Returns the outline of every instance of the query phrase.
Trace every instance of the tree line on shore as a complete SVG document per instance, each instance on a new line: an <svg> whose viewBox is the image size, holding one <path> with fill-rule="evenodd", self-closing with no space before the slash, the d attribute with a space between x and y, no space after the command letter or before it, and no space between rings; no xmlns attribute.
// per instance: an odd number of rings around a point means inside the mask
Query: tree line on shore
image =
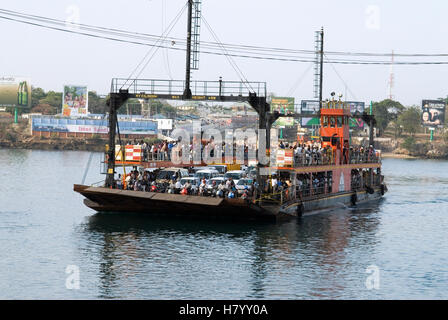
<svg viewBox="0 0 448 320"><path fill-rule="evenodd" d="M373 114L375 115L377 132L378 136L383 136L386 131L393 132L395 140L401 137L406 133L413 138L415 134L426 132L425 128L422 125L422 112L421 107L417 106L406 107L397 101L387 99L379 102L373 102L372 106ZM61 113L62 105L62 92L52 91L46 91L39 87L32 87L32 95L31 110L19 109L19 113L39 113L47 115L53 115ZM90 113L99 114L104 114L108 112L107 101L108 97L98 95L96 91L88 91L88 108ZM177 113L175 108L164 101L154 100L151 103L151 114L162 114L171 117ZM130 99L128 105L120 107L118 113L123 114L127 113L134 114L141 114L142 110L141 105L137 99ZM6 110L13 114L13 107ZM448 97L444 99L448 104Z"/></svg>
<svg viewBox="0 0 448 320"><path fill-rule="evenodd" d="M46 92L45 90L39 87L32 87L31 104L31 109L18 109L18 114L27 113L40 113L46 115L54 115L62 112L62 92L53 91L51 90ZM105 114L108 112L108 108L107 104L108 96L101 96L95 91L88 91L88 109L90 113L97 114ZM176 109L167 103L159 100L153 100L151 103L151 114L157 114L159 113L167 116L171 116L176 113ZM137 99L128 99L128 106L122 106L118 111L119 114L125 114L129 112L131 114L141 114L142 110L140 103ZM7 108L6 111L12 114L14 113L14 108Z"/></svg>
<svg viewBox="0 0 448 320"><path fill-rule="evenodd" d="M373 113L377 122L376 126L378 136L388 136L394 138L395 142L400 142L398 147L407 150L409 154L417 156L427 156L445 158L448 154L448 130L444 129L436 130L434 138L441 143L431 143L428 138L429 132L428 128L422 125L422 110L420 106L415 106L405 107L399 102L388 99L380 102L373 103L372 108ZM448 104L448 98L439 100L443 100Z"/></svg>
<svg viewBox="0 0 448 320"><path fill-rule="evenodd" d="M419 106L404 107L400 102L387 99L380 102L374 102L372 106L376 121L377 122L376 127L379 130L378 135L381 136L385 133L386 129L392 130L396 138L400 137L403 133L407 133L412 136L418 133L426 132L425 128L422 124L422 108ZM443 101L448 105L448 97L437 99Z"/></svg>

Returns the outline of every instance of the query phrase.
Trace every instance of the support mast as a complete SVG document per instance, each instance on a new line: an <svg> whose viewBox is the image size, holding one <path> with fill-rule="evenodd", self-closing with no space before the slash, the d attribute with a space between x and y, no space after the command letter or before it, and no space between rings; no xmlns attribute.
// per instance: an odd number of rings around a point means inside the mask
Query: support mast
<svg viewBox="0 0 448 320"><path fill-rule="evenodd" d="M319 75L320 73L319 86L319 110L323 109L322 108L323 90L323 60L324 40L324 30L322 26L320 34L320 70Z"/></svg>
<svg viewBox="0 0 448 320"><path fill-rule="evenodd" d="M188 0L188 13L187 34L186 59L186 71L185 88L183 96L184 96L184 99L191 99L192 95L190 87L191 69L191 49L192 27L192 19L193 9L192 11L193 4L193 0Z"/></svg>

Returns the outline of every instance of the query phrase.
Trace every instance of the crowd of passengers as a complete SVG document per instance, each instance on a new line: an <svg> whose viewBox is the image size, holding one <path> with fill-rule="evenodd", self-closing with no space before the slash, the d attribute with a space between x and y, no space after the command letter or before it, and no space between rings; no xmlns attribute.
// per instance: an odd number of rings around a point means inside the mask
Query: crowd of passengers
<svg viewBox="0 0 448 320"><path fill-rule="evenodd" d="M328 145L324 147L321 142L316 142L298 143L291 144L280 142L279 145L279 149L292 149L294 154L294 162L295 166L306 166L317 165L334 164L334 162L336 157L334 149ZM376 151L371 144L367 149L362 146L349 146L348 144L344 144L341 150L340 164L351 164L360 163L375 162L378 160Z"/></svg>
<svg viewBox="0 0 448 320"><path fill-rule="evenodd" d="M321 194L325 193L325 187L327 184L328 192L331 192L331 177L328 179L325 175L321 174L313 174L312 181L311 180L310 174L301 174L296 176L296 195L301 198L306 196ZM267 187L264 191L273 195L276 199L283 198L285 201L293 197L293 189L294 187L291 180L277 175L274 175L268 179Z"/></svg>
<svg viewBox="0 0 448 320"><path fill-rule="evenodd" d="M244 189L238 190L234 181L231 177L220 182L213 180L209 182L204 178L199 180L198 184L193 183L188 178L183 184L181 178L176 172L168 182L166 178L163 182L157 182L157 176L158 170L151 172L147 171L141 172L135 169L123 177L119 174L116 184L117 188L129 190L149 192L170 193L175 194L190 195L207 196L225 198L237 198L248 199L254 197L254 190L259 187L255 179L251 179L249 184L244 186Z"/></svg>
<svg viewBox="0 0 448 320"><path fill-rule="evenodd" d="M259 189L259 185L255 179L249 179L250 183L238 190L234 180L230 178L221 181L201 179L198 184L192 183L191 179L185 179L183 184L181 179L176 172L169 181L157 182L157 176L158 170L141 172L135 169L124 176L119 175L116 184L116 188L136 191L166 193L226 198L240 198L248 200L256 198ZM295 195L302 197L326 193L324 188L327 187L327 192L331 193L332 178L322 174L313 175L311 180L310 174L301 174L296 176L296 189ZM267 179L264 190L260 190L265 194L271 194L274 199L279 199L287 200L293 197L294 186L290 178L273 175Z"/></svg>
<svg viewBox="0 0 448 320"><path fill-rule="evenodd" d="M290 143L281 141L278 146L279 149L289 149L293 151L294 157L294 166L304 166L334 164L336 156L334 149L328 145L324 147L321 142L316 141L304 143ZM181 142L173 141L161 141L153 144L149 144L142 140L139 141L129 142L129 144L142 145L142 151L143 161L152 161L157 160L166 161L170 161L173 148L178 147L182 150L189 150L189 158L192 162L194 155L193 145L191 142L188 146L184 146ZM374 162L378 160L376 151L372 145L365 148L362 146L349 146L346 142L340 149L341 151L340 164L352 164ZM213 152L215 147L213 140L208 141L208 142L201 144L201 155L204 149L210 150L210 157L214 156ZM244 145L244 159L248 160L249 145ZM223 157L225 156L226 148L225 142L222 142L221 152ZM234 155L237 155L238 147L235 142L232 147ZM256 146L250 146L251 149L256 149Z"/></svg>
<svg viewBox="0 0 448 320"><path fill-rule="evenodd" d="M352 190L355 190L363 188L368 184L369 178L369 171L367 168L366 170L352 169L351 174L351 186ZM384 182L384 177L381 173L381 169L377 167L377 169L373 171L373 185L380 185Z"/></svg>
<svg viewBox="0 0 448 320"><path fill-rule="evenodd" d="M128 144L133 145L141 145L143 161L170 161L173 148L179 148L179 154L182 155L182 150L189 150L189 158L191 162L195 156L194 152L195 152L192 142L187 145L186 144L178 141L171 141L165 140L151 144L147 143L143 140L136 140L134 141L129 141ZM212 158L214 154L215 145L212 138L209 141L201 143L201 155L205 149L211 150L209 153ZM248 154L249 146L245 144L244 149L244 159L247 160L248 158ZM221 150L223 158L225 156L226 148L225 142L222 142ZM233 143L233 154L236 155L237 153L238 147L236 143Z"/></svg>

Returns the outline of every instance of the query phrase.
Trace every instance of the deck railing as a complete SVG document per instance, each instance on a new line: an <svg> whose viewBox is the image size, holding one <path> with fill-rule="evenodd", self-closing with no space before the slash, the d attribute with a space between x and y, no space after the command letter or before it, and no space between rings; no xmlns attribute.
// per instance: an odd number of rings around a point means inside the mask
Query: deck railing
<svg viewBox="0 0 448 320"><path fill-rule="evenodd" d="M249 96L249 93L256 93L258 97L266 97L267 95L266 82L252 82L230 81L191 81L190 88L193 96L240 96L245 97ZM183 95L185 88L185 80L139 79L113 78L111 85L111 93L118 93L122 89L127 89L129 94L143 94L166 95L172 95L179 96Z"/></svg>
<svg viewBox="0 0 448 320"><path fill-rule="evenodd" d="M331 154L315 152L308 153L294 154L293 161L290 165L285 165L283 163L277 163L273 166L297 168L316 166L336 165L335 157ZM381 163L381 155L370 154L366 153L349 153L348 158L342 156L339 164L358 164ZM159 150L155 151L151 151L147 148L146 150L142 148L140 153L135 162L171 161L171 154L168 150L164 151ZM243 160L247 163L250 156L245 151ZM223 155L221 163L225 163L225 156ZM134 156L136 155L136 151L134 149ZM237 154L235 149L234 154Z"/></svg>

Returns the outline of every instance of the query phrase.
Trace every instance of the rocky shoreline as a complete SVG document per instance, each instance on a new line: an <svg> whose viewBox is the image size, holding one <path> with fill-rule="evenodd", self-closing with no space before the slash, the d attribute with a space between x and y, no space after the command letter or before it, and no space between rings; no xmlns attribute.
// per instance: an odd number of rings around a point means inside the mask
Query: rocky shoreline
<svg viewBox="0 0 448 320"><path fill-rule="evenodd" d="M86 151L103 152L105 147L105 141L92 141L80 139L28 139L30 140L18 141L4 141L0 140L0 148L19 149L25 149L48 150L63 150L82 151Z"/></svg>
<svg viewBox="0 0 448 320"><path fill-rule="evenodd" d="M97 138L93 139L77 138L71 138L67 139L54 137L51 138L34 136L30 135L27 121L17 124L0 124L0 148L21 149L53 150L67 150L103 152L106 144L106 140Z"/></svg>
<svg viewBox="0 0 448 320"><path fill-rule="evenodd" d="M15 125L0 125L0 148L21 149L54 150L92 151L95 152L104 152L106 140L99 138L88 139L84 138L61 138L53 137L49 138L45 137L31 136L28 132L28 127L26 123ZM448 160L448 144L441 142L436 143L420 142L416 143L412 152L401 147L400 142L394 139L386 138L380 139L376 143L376 148L382 151L383 158L418 159L431 159Z"/></svg>
<svg viewBox="0 0 448 320"><path fill-rule="evenodd" d="M423 141L419 141L414 144L410 150L405 149L403 146L403 139L398 140L392 139L385 139L383 138L376 142L376 148L382 151L382 157L385 158L413 159L427 159L448 160L448 144L441 141L434 142L432 143Z"/></svg>
<svg viewBox="0 0 448 320"><path fill-rule="evenodd" d="M0 148L17 149L55 150L89 151L98 152L104 152L106 140L100 139L92 139L72 138L68 139L58 138L49 138L29 136L20 140L8 139L0 139ZM392 150L383 149L382 156L384 158L407 159L431 159L448 160L448 153L443 148L439 148L435 147L429 150L424 150L425 152L414 154L405 149L399 148Z"/></svg>
<svg viewBox="0 0 448 320"><path fill-rule="evenodd" d="M417 159L419 158L414 156L408 155L395 153L389 152L385 153L383 153L382 156L383 159L391 158L394 159Z"/></svg>

